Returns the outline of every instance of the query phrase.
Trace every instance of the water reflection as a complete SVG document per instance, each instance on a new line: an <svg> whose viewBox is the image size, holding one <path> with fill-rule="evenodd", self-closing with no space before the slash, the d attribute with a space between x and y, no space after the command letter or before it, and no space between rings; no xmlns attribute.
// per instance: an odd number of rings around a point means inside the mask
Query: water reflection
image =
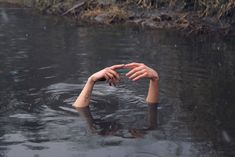
<svg viewBox="0 0 235 157"><path fill-rule="evenodd" d="M78 111L81 117L86 121L88 130L89 132L104 136L110 135L123 137L124 138L134 138L143 137L146 132L147 131L156 129L157 125L157 104L149 104L148 107L148 127L146 128L129 128L127 133L124 133L126 132L121 129L123 129L121 125L122 124L120 124L114 120L112 121L105 121L101 119L94 119L91 114L89 106L87 107L81 108L77 108Z"/></svg>

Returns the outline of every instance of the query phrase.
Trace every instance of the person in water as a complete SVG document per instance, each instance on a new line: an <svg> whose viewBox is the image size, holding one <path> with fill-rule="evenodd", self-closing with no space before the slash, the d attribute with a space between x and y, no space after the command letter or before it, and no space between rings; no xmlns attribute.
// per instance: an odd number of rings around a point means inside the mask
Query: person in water
<svg viewBox="0 0 235 157"><path fill-rule="evenodd" d="M149 84L148 93L146 99L147 105L148 103L149 115L149 128L153 130L156 126L156 111L155 109L157 104L159 100L158 86L159 76L157 72L153 69L149 67L142 63L130 63L128 64L120 64L107 67L93 74L88 78L86 83L80 94L77 98L73 105L79 112L82 117L84 117L88 124L91 129L94 125L93 124L93 119L90 113L89 106L90 101L93 88L96 82L106 80L109 84L111 86L116 86L116 84L121 80L118 70L122 69L126 69L129 71L125 74L130 80L135 81L145 78L149 79ZM113 132L118 129L115 126L112 131Z"/></svg>
<svg viewBox="0 0 235 157"><path fill-rule="evenodd" d="M146 98L146 102L149 104L154 104L158 103L159 99L158 88L158 84L159 76L157 72L153 69L149 67L142 63L130 63L128 64L120 64L107 67L95 73L89 77L85 85L80 94L76 100L73 105L76 108L80 108L88 106L91 98L91 94L94 86L97 81L103 80L105 79L109 84L110 85L115 86L120 80L121 79L119 74L116 70L126 68L130 70L129 71L126 75L129 79L133 81L137 81L143 78L148 78L150 82L149 81L149 86L148 93Z"/></svg>

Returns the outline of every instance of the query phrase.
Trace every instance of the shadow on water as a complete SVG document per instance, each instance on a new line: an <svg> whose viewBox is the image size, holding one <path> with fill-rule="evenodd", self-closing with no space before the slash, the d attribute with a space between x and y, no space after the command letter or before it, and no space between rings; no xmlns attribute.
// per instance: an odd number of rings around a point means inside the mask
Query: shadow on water
<svg viewBox="0 0 235 157"><path fill-rule="evenodd" d="M235 156L234 147L235 129L233 124L235 112L233 95L235 87L234 62L234 39L222 39L208 36L204 38L190 36L186 37L171 31L161 31L145 30L137 28L128 28L124 26L107 27L99 26L73 26L61 20L30 14L28 9L0 9L0 126L0 156L84 156L88 157L99 156L125 157L184 156ZM118 63L127 63L132 61L143 62L156 69L160 74L160 102L157 109L149 110L149 106L145 102L148 85L148 80L142 80L137 83L131 82L124 78L118 88L110 87L103 83L95 85L90 108L83 112L73 109L71 105L83 87L88 76L101 68ZM157 122L148 123L148 117L152 111L157 112ZM142 130L150 125L153 130Z"/></svg>
<svg viewBox="0 0 235 157"><path fill-rule="evenodd" d="M153 105L148 105L148 127L139 129L137 128L132 128L128 129L128 133L126 130L120 130L124 128L117 122L116 123L117 120L110 121L110 118L105 117L104 119L95 119L93 118L89 107L81 108L79 108L77 109L81 117L86 121L87 125L87 129L88 129L90 133L92 133L104 136L110 135L117 136L124 138L139 138L144 136L148 130L152 130L156 129L157 125L157 104L151 104ZM107 119L109 120L104 120Z"/></svg>

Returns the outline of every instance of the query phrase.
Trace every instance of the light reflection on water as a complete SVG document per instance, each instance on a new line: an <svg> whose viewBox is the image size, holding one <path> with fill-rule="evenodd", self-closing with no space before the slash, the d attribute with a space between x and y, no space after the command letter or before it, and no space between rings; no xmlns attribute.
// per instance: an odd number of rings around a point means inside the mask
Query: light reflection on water
<svg viewBox="0 0 235 157"><path fill-rule="evenodd" d="M65 21L29 14L30 10L20 10L4 9L4 16L8 18L7 23L2 17L0 23L0 97L0 156L72 156L131 157L194 156L227 156L234 155L234 140L235 132L233 124L235 112L233 95L234 89L234 41L229 39L225 41L208 37L204 39L180 36L177 32L163 31L142 30L138 28L116 27L69 26ZM86 122L71 105L81 90L88 76L101 68L118 63L127 63L132 61L143 62L158 70L160 74L160 89L161 101L157 109L157 129L146 131L143 137L135 138L131 137L130 129L142 129L148 127L148 106L144 103L148 83L145 79L137 83L131 82L124 78L118 88L110 87L103 83L99 83L95 86L90 108L92 117L97 124L112 124L120 126L116 134L105 136L95 134L89 131ZM138 132L133 132L138 136Z"/></svg>

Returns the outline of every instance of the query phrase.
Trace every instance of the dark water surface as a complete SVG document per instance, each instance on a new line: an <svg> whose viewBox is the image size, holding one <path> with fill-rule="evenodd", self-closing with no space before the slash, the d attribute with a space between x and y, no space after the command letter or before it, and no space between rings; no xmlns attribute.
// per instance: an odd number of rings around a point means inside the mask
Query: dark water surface
<svg viewBox="0 0 235 157"><path fill-rule="evenodd" d="M225 156L235 156L235 106L234 102L235 76L235 39L221 39L214 37L199 38L193 37L185 37L175 32L138 29L139 28L92 26L72 26L66 21L30 14L31 10L19 9L0 9L0 157L46 157L50 156L65 157L75 156L86 157L172 157L176 156L185 157L204 156L208 157ZM71 105L81 90L88 76L101 68L118 63L128 63L133 61L143 62L156 69L160 74L160 91L161 101L157 108L157 129L150 131L142 132L138 130L148 126L148 106L144 102L149 82L145 80L134 83L124 78L117 88L108 86L104 83L98 83L94 89L90 110L98 128L98 133L92 133L86 123L77 110L73 109Z"/></svg>

